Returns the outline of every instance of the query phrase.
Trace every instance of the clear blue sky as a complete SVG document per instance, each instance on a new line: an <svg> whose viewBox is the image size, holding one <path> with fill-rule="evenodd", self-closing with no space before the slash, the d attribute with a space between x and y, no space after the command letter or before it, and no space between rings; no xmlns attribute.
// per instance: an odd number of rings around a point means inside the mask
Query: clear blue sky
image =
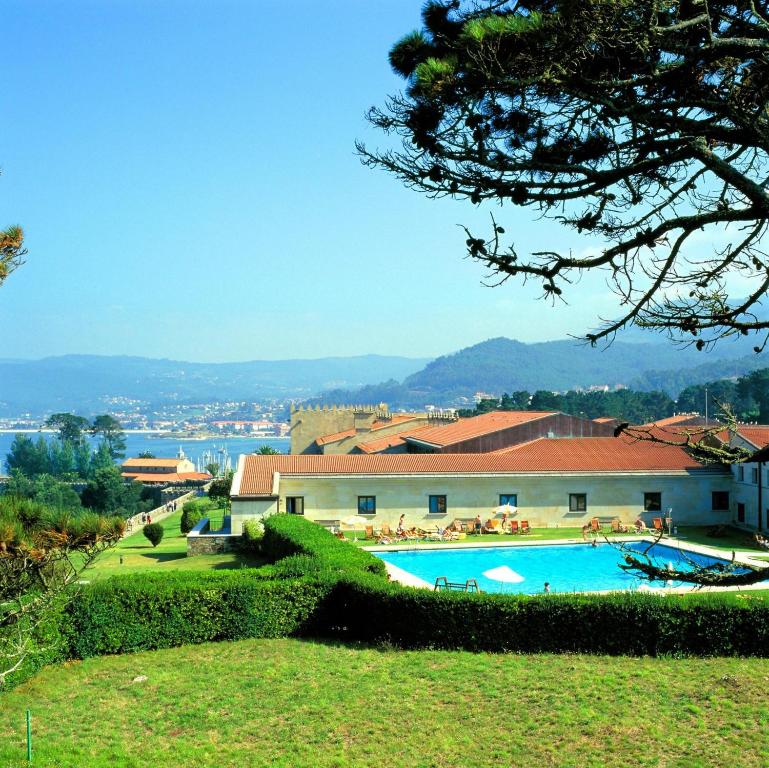
<svg viewBox="0 0 769 768"><path fill-rule="evenodd" d="M70 353L129 354L211 361L381 353L433 357L499 334L528 341L559 338L588 328L597 312L611 313L611 300L601 282L582 284L578 301L563 311L534 300L536 288L483 288L483 267L463 258L464 236L457 223L486 223L488 214L463 203L425 200L387 175L363 168L354 153L354 139L384 143L364 122L365 110L402 86L387 65L388 48L401 35L418 26L421 0L240 0L65 0L6 0L3 4L4 70L1 85L5 109L0 145L0 224L22 223L27 233L28 262L0 288L0 357L34 357ZM535 223L533 211L505 210L500 219L521 248L581 248L585 245L553 223Z"/></svg>

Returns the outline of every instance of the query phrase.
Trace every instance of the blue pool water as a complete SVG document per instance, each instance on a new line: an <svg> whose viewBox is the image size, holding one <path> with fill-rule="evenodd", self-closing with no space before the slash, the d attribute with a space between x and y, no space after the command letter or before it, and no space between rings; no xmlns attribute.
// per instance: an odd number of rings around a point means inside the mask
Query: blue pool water
<svg viewBox="0 0 769 768"><path fill-rule="evenodd" d="M463 582L475 578L481 591L528 594L541 593L545 582L549 582L551 592L577 592L636 589L643 583L653 587L679 586L679 583L651 583L628 574L618 567L623 558L617 548L603 542L596 547L583 543L570 545L557 545L421 550L408 550L376 552L376 556L422 579L432 585L437 577L444 576L451 582ZM682 553L677 547L656 544L649 553L663 566L670 562L676 569L689 569L686 558L703 565L727 561L689 552ZM648 543L634 542L628 546L640 551L646 550ZM521 579L517 584L493 576L498 575ZM488 577L483 574L500 568L502 572Z"/></svg>

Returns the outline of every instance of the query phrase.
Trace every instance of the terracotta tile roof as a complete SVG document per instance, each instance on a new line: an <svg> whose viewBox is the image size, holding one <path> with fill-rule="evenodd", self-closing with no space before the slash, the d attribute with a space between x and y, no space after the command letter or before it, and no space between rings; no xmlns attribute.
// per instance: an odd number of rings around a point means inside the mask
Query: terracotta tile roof
<svg viewBox="0 0 769 768"><path fill-rule="evenodd" d="M236 495L248 496L271 495L273 487L273 475L320 475L465 474L507 474L549 472L588 472L592 473L678 471L712 471L692 458L681 448L644 441L632 441L624 438L598 437L594 438L543 438L518 446L510 453L440 454L374 454L246 456L241 457L242 474Z"/></svg>
<svg viewBox="0 0 769 768"><path fill-rule="evenodd" d="M769 426L765 425L740 425L737 430L738 435L742 437L757 448L762 448L769 444Z"/></svg>
<svg viewBox="0 0 769 768"><path fill-rule="evenodd" d="M442 426L433 427L421 433L417 439L422 442L438 446L446 446L484 435L493 433L507 428L553 415L557 413L553 411L496 411L478 416L461 419L454 423Z"/></svg>
<svg viewBox="0 0 769 768"><path fill-rule="evenodd" d="M123 472L121 476L144 483L150 483L154 482L161 483L184 482L186 480L211 480L211 474L194 472L184 473L152 473L130 472Z"/></svg>
<svg viewBox="0 0 769 768"><path fill-rule="evenodd" d="M619 420L614 417L602 416L604 417L598 417L592 420L597 423L607 423L618 422Z"/></svg>
<svg viewBox="0 0 769 768"><path fill-rule="evenodd" d="M426 426L410 429L407 428L402 432L394 434L374 440L358 444L357 448L364 453L377 453L397 445L405 444L406 437L417 436L422 432L428 429L432 429L432 427Z"/></svg>
<svg viewBox="0 0 769 768"><path fill-rule="evenodd" d="M700 426L706 423L704 418L698 414L680 414L661 419L648 423L642 426L650 426L667 427L675 425L678 426Z"/></svg>
<svg viewBox="0 0 769 768"><path fill-rule="evenodd" d="M176 467L183 459L161 458L129 458L124 461L122 465L124 467L146 467L150 466L155 467Z"/></svg>
<svg viewBox="0 0 769 768"><path fill-rule="evenodd" d="M336 442L348 437L354 436L356 433L356 428L352 428L346 430L318 437L315 441L318 445L324 445L328 443Z"/></svg>
<svg viewBox="0 0 769 768"><path fill-rule="evenodd" d="M374 422L368 432L375 432L378 430L413 421L420 418L412 414L399 414L393 416L391 420L382 420ZM355 428L352 428L338 432L326 435L316 438L315 442L319 445L323 445L341 440L356 435L357 432Z"/></svg>
<svg viewBox="0 0 769 768"><path fill-rule="evenodd" d="M703 418L703 425L674 426L662 427L655 425L645 425L641 427L629 426L625 432L626 436L641 440L652 438L682 445L689 443L696 443L706 437L706 432L719 425L713 423L706 425ZM731 437L727 428L713 434L722 442L728 443Z"/></svg>

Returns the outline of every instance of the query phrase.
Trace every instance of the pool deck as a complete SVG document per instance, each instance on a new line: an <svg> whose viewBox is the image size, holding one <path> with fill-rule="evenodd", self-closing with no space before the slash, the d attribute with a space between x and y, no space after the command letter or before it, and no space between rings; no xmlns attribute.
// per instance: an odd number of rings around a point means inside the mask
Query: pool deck
<svg viewBox="0 0 769 768"><path fill-rule="evenodd" d="M522 541L506 541L500 542L486 541L456 542L412 542L407 544L389 545L374 545L362 548L370 552L447 550L534 546L580 545L591 546L591 541L586 542L581 539L554 539L537 541L522 537ZM642 591L660 595L671 594L689 594L693 592L736 592L767 589L767 582L752 585L724 587L698 587L694 585L678 587L648 587L643 583L642 589L633 591ZM677 537L663 536L658 543L668 546L677 546L683 550L723 560L731 559L726 552L686 541L685 537ZM407 586L429 589L434 589L433 585L404 570L385 561L385 565L390 579ZM735 563L761 568L769 568L769 564L765 561L753 559L751 553L735 551ZM655 543L654 537L637 535L612 538L608 543L621 542L640 542ZM608 594L619 590L601 590L603 591L581 592L577 594Z"/></svg>

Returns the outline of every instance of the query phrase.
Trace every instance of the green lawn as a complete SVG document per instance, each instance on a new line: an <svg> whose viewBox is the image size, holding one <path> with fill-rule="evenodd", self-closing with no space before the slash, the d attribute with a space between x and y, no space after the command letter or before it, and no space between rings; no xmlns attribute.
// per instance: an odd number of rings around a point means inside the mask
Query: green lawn
<svg viewBox="0 0 769 768"><path fill-rule="evenodd" d="M92 768L121 768L125 766L256 766L294 767L477 768L508 766L709 768L718 766L763 767L769 764L769 659L642 659L562 655L524 656L361 648L283 639L200 645L115 657L105 657L49 668L21 687L4 695L0 728L0 766L24 766L24 711L32 709L36 766L88 766ZM132 682L137 675L147 675L147 682Z"/></svg>
<svg viewBox="0 0 769 768"><path fill-rule="evenodd" d="M145 571L149 568L161 570L199 570L237 568L244 564L250 566L257 566L263 564L263 560L234 553L226 553L219 555L204 555L186 558L186 536L180 532L181 508L177 512L160 522L164 529L164 538L155 549L144 536L140 528L132 535L124 539L114 548L102 554L94 565L83 573L83 578L93 580L113 575ZM211 520L212 529L220 528L225 510L211 504L205 513Z"/></svg>

